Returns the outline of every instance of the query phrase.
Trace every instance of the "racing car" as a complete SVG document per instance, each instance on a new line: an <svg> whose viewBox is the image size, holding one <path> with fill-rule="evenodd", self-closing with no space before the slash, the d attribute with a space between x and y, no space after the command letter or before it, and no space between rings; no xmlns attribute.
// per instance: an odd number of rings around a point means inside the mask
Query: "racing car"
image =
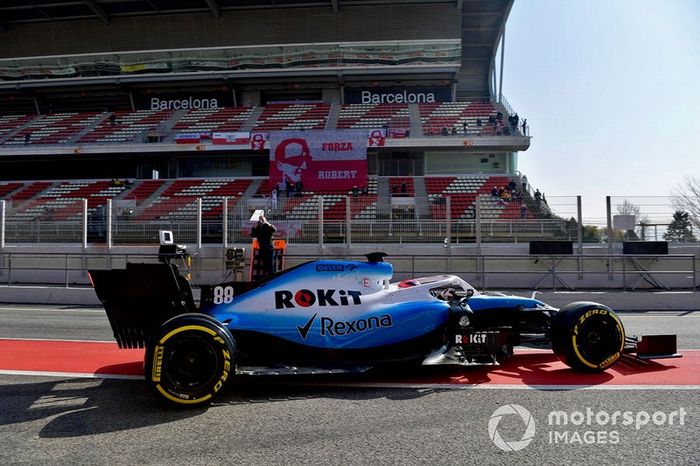
<svg viewBox="0 0 700 466"><path fill-rule="evenodd" d="M363 371L385 367L452 366L496 365L513 354L515 346L550 348L562 362L577 371L602 371L615 364L626 351L643 358L676 357L676 335L647 335L640 339L626 337L621 319L607 306L591 302L575 302L558 310L534 298L480 293L457 275L442 275L392 282L393 269L383 253L369 253L366 261L314 260L288 269L256 282L228 282L202 287L199 305L195 302L192 286L168 253L161 252L158 263L128 263L125 269L90 270L92 284L106 311L119 348L145 348L144 372L147 383L163 400L183 407L209 404L237 374L309 374Z"/></svg>

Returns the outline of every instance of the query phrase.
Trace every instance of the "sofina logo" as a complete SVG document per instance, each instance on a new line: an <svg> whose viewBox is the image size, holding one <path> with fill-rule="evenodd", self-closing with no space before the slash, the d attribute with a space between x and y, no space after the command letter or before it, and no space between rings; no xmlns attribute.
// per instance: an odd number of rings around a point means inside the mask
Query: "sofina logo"
<svg viewBox="0 0 700 466"><path fill-rule="evenodd" d="M510 404L499 407L492 415L489 420L488 427L489 436L493 443L500 449L504 451L518 451L527 447L535 436L535 422L530 412L525 408L516 404ZM498 430L498 426L501 420L504 416L511 416L514 415L519 416L525 425L525 432L520 440L512 441L505 441Z"/></svg>

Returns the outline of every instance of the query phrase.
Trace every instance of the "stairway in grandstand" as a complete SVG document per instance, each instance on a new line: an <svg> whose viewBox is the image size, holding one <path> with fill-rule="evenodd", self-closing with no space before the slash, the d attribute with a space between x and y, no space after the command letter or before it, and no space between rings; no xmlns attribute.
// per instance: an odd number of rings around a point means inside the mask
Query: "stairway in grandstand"
<svg viewBox="0 0 700 466"><path fill-rule="evenodd" d="M0 144L12 138L30 124L35 119L35 115L4 115L0 117Z"/></svg>

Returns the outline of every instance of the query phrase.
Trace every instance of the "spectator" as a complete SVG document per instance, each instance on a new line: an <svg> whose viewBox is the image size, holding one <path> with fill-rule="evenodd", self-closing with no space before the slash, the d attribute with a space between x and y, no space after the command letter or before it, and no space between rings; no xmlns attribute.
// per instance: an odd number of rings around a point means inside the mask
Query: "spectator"
<svg viewBox="0 0 700 466"><path fill-rule="evenodd" d="M476 126L480 128L482 125L482 121L480 117L478 117L476 121Z"/></svg>
<svg viewBox="0 0 700 466"><path fill-rule="evenodd" d="M534 194L535 204L536 209L537 209L539 212L541 203L542 197L542 196L538 188L535 192Z"/></svg>
<svg viewBox="0 0 700 466"><path fill-rule="evenodd" d="M278 193L276 185L275 187L271 193L271 206L273 210L277 210L278 206Z"/></svg>
<svg viewBox="0 0 700 466"><path fill-rule="evenodd" d="M498 110L496 117L496 118L498 121L502 121L503 113L499 111Z"/></svg>
<svg viewBox="0 0 700 466"><path fill-rule="evenodd" d="M527 123L527 119L523 119L522 128L522 133L524 137L526 134Z"/></svg>
<svg viewBox="0 0 700 466"><path fill-rule="evenodd" d="M451 132L452 135L455 136L458 134L457 128L454 126L453 125Z"/></svg>
<svg viewBox="0 0 700 466"><path fill-rule="evenodd" d="M523 219L527 219L528 209L526 205L524 203L520 208L520 218Z"/></svg>
<svg viewBox="0 0 700 466"><path fill-rule="evenodd" d="M491 125L495 124L496 120L494 115L489 115L488 121Z"/></svg>
<svg viewBox="0 0 700 466"><path fill-rule="evenodd" d="M516 187L516 185L515 181L511 180L510 180L507 186L508 188L511 192L515 191Z"/></svg>
<svg viewBox="0 0 700 466"><path fill-rule="evenodd" d="M30 144L31 134L29 132L25 134L24 139L24 145L26 146Z"/></svg>
<svg viewBox="0 0 700 466"><path fill-rule="evenodd" d="M295 191L295 196L300 197L302 194L302 190L303 188L302 183L300 180L296 182Z"/></svg>
<svg viewBox="0 0 700 466"><path fill-rule="evenodd" d="M495 197L499 197L499 191L498 187L494 186L491 191L491 196Z"/></svg>
<svg viewBox="0 0 700 466"><path fill-rule="evenodd" d="M282 180L278 183L277 184L277 188L278 192L280 195L284 192L286 191L286 184L284 180Z"/></svg>
<svg viewBox="0 0 700 466"><path fill-rule="evenodd" d="M287 197L291 197L291 195L293 191L293 187L291 183L288 179L285 179L286 191L286 193Z"/></svg>
<svg viewBox="0 0 700 466"><path fill-rule="evenodd" d="M527 192L528 188L528 180L526 175L523 175L522 178L522 190L523 192Z"/></svg>
<svg viewBox="0 0 700 466"><path fill-rule="evenodd" d="M406 182L407 181L403 180L401 186L401 193L406 194L407 192L407 187Z"/></svg>
<svg viewBox="0 0 700 466"><path fill-rule="evenodd" d="M449 132L447 127L442 127L440 135L445 136L449 135Z"/></svg>
<svg viewBox="0 0 700 466"><path fill-rule="evenodd" d="M357 187L358 186L353 186L352 191L352 196L354 197L358 197L359 191Z"/></svg>
<svg viewBox="0 0 700 466"><path fill-rule="evenodd" d="M116 115L113 113L112 113L109 118L109 120L111 125L115 125L116 123Z"/></svg>
<svg viewBox="0 0 700 466"><path fill-rule="evenodd" d="M466 136L467 132L467 125L466 121L462 123L463 131L463 132Z"/></svg>
<svg viewBox="0 0 700 466"><path fill-rule="evenodd" d="M513 116L513 118L514 124L512 125L514 128L515 129L517 128L519 120L519 117L517 113Z"/></svg>
<svg viewBox="0 0 700 466"><path fill-rule="evenodd" d="M261 215L257 223L251 230L250 236L258 240L259 253L259 257L262 263L262 276L272 275L275 271L274 256L274 247L272 238L277 229L273 225L269 223L264 215Z"/></svg>

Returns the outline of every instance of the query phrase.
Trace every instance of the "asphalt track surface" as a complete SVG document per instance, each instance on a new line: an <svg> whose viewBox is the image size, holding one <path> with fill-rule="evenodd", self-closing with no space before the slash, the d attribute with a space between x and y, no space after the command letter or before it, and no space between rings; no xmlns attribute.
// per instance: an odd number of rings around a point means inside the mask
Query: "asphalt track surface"
<svg viewBox="0 0 700 466"><path fill-rule="evenodd" d="M215 405L206 409L176 410L163 407L140 380L93 379L69 376L0 375L0 464L261 464L363 464L388 463L483 464L508 463L537 464L699 464L700 371L696 370L700 352L685 351L687 358L661 361L643 369L630 360L613 372L612 381L635 380L633 385L608 384L604 377L592 377L585 388L569 371L556 371L560 386L545 390L534 384L464 384L459 373L438 373L404 376L394 374L376 378L351 377L247 378L228 391ZM8 349L20 339L110 341L112 332L102 311L89 308L0 305L0 337ZM621 314L628 333L678 333L680 350L700 349L700 313L652 312L643 314ZM533 432L531 443L519 451L502 451L489 436L489 420L505 442L519 441ZM526 376L536 356L546 366L548 355L522 353L517 376ZM528 419L513 413L491 419L495 411L512 404L524 407L532 416ZM582 424L555 425L549 423L551 411L561 411ZM631 413L633 424L602 422L617 411ZM488 377L489 371L468 372L466 378ZM20 362L31 350L14 357ZM674 411L673 426L668 423Z"/></svg>

